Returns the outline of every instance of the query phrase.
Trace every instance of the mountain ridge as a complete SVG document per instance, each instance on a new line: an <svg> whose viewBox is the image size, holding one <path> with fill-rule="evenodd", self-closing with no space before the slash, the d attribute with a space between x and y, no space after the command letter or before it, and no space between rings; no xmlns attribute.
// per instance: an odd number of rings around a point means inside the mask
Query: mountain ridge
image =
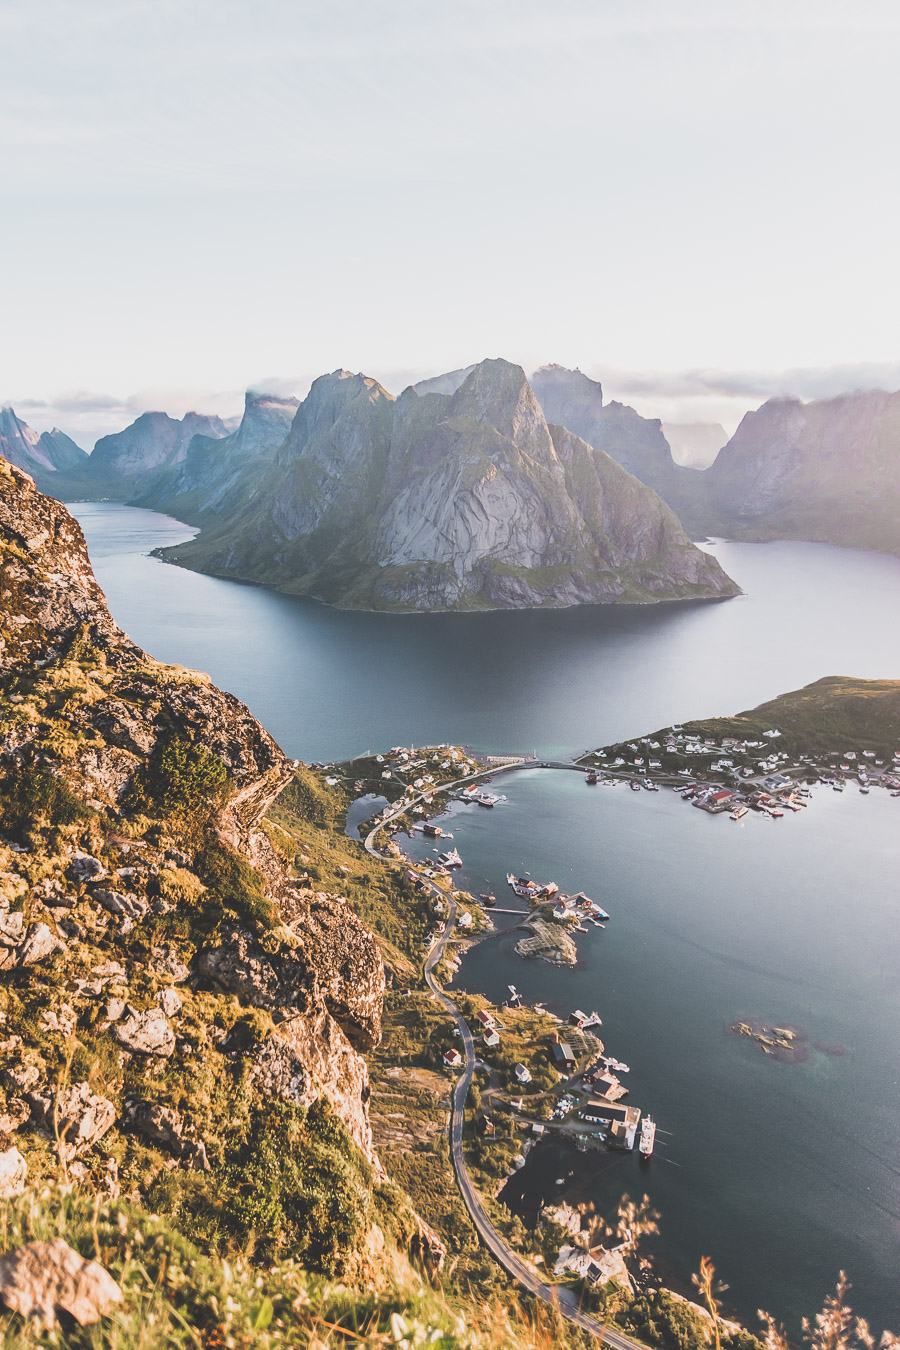
<svg viewBox="0 0 900 1350"><path fill-rule="evenodd" d="M498 358L477 364L453 393L418 392L411 386L396 399L370 378L339 370L314 382L267 474L247 485L248 504L232 516L215 522L197 539L161 553L167 560L223 575L257 581L347 607L394 610L473 609L718 597L738 593L713 559L694 548L665 504L609 457L583 444L562 428L551 429L521 368ZM593 484L602 499L589 504L583 486L587 460L593 460ZM629 512L611 510L616 494L629 503Z"/></svg>

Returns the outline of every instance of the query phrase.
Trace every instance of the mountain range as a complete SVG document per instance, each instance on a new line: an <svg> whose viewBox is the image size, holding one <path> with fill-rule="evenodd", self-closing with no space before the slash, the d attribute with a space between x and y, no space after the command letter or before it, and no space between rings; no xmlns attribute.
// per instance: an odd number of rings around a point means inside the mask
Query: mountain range
<svg viewBox="0 0 900 1350"><path fill-rule="evenodd" d="M340 370L316 380L293 420L287 438L270 461L253 463L232 489L237 508L220 511L198 539L165 551L167 560L216 574L262 582L342 606L395 610L472 609L719 597L738 592L715 561L691 543L671 509L612 458L560 426L551 426L521 368L497 359L476 365L453 393L406 391L396 399L372 379ZM197 520L209 520L211 504L195 499ZM142 498L168 510L170 501Z"/></svg>
<svg viewBox="0 0 900 1350"><path fill-rule="evenodd" d="M747 415L707 469L678 464L662 424L604 396L600 382L560 365L542 366L527 380L521 368L495 359L422 381L394 397L371 378L339 371L315 381L305 401L248 392L240 424L193 412L178 420L160 412L146 412L124 431L101 439L89 457L58 429L38 435L7 408L0 412L0 453L34 476L39 488L61 499L111 499L159 509L204 528L200 538L167 553L169 561L274 585L342 605L395 609L555 605L732 594L735 590L689 542L710 534L748 540L794 538L900 553L900 395L874 391L814 402L775 398ZM688 429L711 446L724 435L719 428Z"/></svg>
<svg viewBox="0 0 900 1350"><path fill-rule="evenodd" d="M89 461L88 454L58 428L39 434L18 418L11 407L0 408L0 454L9 462L37 479L46 477L49 481Z"/></svg>

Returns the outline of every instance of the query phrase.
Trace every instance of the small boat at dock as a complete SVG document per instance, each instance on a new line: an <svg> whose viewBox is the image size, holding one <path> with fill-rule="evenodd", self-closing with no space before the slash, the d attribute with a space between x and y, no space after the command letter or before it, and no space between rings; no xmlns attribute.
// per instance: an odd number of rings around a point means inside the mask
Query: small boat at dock
<svg viewBox="0 0 900 1350"><path fill-rule="evenodd" d="M453 850L439 855L439 861L445 868L456 868L462 866L462 860L457 849L455 847Z"/></svg>
<svg viewBox="0 0 900 1350"><path fill-rule="evenodd" d="M654 1147L656 1131L656 1127L655 1123L649 1115L645 1115L642 1122L639 1146L639 1151L643 1158L649 1159L652 1155Z"/></svg>

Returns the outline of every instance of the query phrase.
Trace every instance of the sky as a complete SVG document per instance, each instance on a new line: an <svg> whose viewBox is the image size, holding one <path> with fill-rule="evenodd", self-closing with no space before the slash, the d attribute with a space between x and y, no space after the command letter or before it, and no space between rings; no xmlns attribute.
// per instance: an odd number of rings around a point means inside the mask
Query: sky
<svg viewBox="0 0 900 1350"><path fill-rule="evenodd" d="M40 431L58 423L85 446L149 408L237 413L247 386L303 395L314 376L341 366L376 376L394 393L413 380L496 355L533 367L556 361L603 379L605 392L665 420L716 420L731 431L743 412L776 393L818 398L860 387L900 388L897 131L900 124L900 5L886 0L419 0L0 0L0 161L3 167L0 212L0 398Z"/></svg>

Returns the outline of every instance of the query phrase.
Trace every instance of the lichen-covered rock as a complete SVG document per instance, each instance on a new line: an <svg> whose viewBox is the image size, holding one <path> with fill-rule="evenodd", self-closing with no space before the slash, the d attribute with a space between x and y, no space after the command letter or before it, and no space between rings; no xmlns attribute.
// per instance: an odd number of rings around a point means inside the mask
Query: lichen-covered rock
<svg viewBox="0 0 900 1350"><path fill-rule="evenodd" d="M17 953L17 964L22 965L34 964L48 957L58 950L62 949L65 945L51 930L46 923L38 923L29 930L26 938Z"/></svg>
<svg viewBox="0 0 900 1350"><path fill-rule="evenodd" d="M0 787L35 768L104 819L69 827L64 850L52 859L32 857L22 842L2 843L0 870L12 878L0 896L0 969L14 969L26 942L32 957L65 934L77 939L62 950L68 993L79 1019L112 1042L110 1063L134 1083L153 1071L136 1057L169 1058L178 1051L189 1101L192 1055L227 1055L223 1070L246 1055L260 1093L271 1089L307 1105L321 1095L374 1163L368 1119L369 1077L359 1051L378 1040L384 979L378 943L338 896L304 890L292 881L259 825L269 804L293 774L293 766L245 706L198 674L157 663L116 627L94 578L79 526L60 503L39 495L29 477L0 462ZM210 804L211 816L190 831L176 812L170 819L155 796L154 765L173 743L213 755L226 770L223 798ZM250 1046L207 1017L206 990L183 1019L175 986L194 982L195 968L245 1005L271 1013L276 1034ZM49 1073L35 1045L23 1045L0 1062L11 1092L50 1101ZM231 848L256 870L251 881L235 883L233 902L257 934L232 935L232 893L217 892L199 857L228 868ZM53 1009L30 1009L50 1064L63 1051L67 1025ZM203 1142L185 1134L180 1161L205 1168ZM269 915L257 904L262 890L281 926L263 935ZM27 920L11 905L29 891ZM205 1062L197 1071L198 1092L207 1093ZM204 965L196 957L201 931L208 946ZM147 952L138 924L156 944ZM269 1030L263 1017L253 1034Z"/></svg>
<svg viewBox="0 0 900 1350"><path fill-rule="evenodd" d="M70 879L78 883L98 880L106 876L106 869L102 862L91 855L75 851L66 873Z"/></svg>
<svg viewBox="0 0 900 1350"><path fill-rule="evenodd" d="M54 1103L52 1097L42 1104L41 1112L45 1123L59 1132L60 1147L64 1157L70 1159L89 1148L103 1137L113 1124L116 1116L116 1109L111 1101L93 1092L87 1083L82 1082L63 1089Z"/></svg>
<svg viewBox="0 0 900 1350"><path fill-rule="evenodd" d="M171 1056L175 1049L175 1035L164 1013L161 1008L153 1008L142 1012L133 1011L114 1026L114 1033L120 1044L128 1050L137 1053L167 1058Z"/></svg>
<svg viewBox="0 0 900 1350"><path fill-rule="evenodd" d="M0 910L0 971L10 970L20 966L34 964L44 959L66 945L45 923L34 924L30 929L26 929L24 915L20 912L11 912Z"/></svg>
<svg viewBox="0 0 900 1350"><path fill-rule="evenodd" d="M11 1134L17 1130L29 1119L31 1112L29 1105L21 1098L14 1096L7 1099L6 1103L0 1110L0 1134Z"/></svg>
<svg viewBox="0 0 900 1350"><path fill-rule="evenodd" d="M12 1146L0 1153L0 1199L6 1199L22 1194L25 1188L25 1182L27 1174L27 1162L16 1146Z"/></svg>
<svg viewBox="0 0 900 1350"><path fill-rule="evenodd" d="M158 1003L165 1015L170 1018L175 1017L181 1011L182 1001L180 996L174 988L167 988L160 991L157 996Z"/></svg>
<svg viewBox="0 0 900 1350"><path fill-rule="evenodd" d="M96 1262L86 1260L61 1239L50 1241L33 1241L0 1257L0 1298L8 1308L26 1318L35 1318L47 1331L55 1328L60 1311L66 1313L82 1326L93 1324L112 1311L122 1299L122 1292L108 1272Z"/></svg>
<svg viewBox="0 0 900 1350"><path fill-rule="evenodd" d="M146 913L148 906L146 901L132 894L103 888L97 888L92 893L92 898L111 914L118 915L125 915L133 919L141 918Z"/></svg>
<svg viewBox="0 0 900 1350"><path fill-rule="evenodd" d="M210 1171L210 1166L205 1143L189 1129L178 1111L153 1102L142 1100L132 1100L126 1103L125 1124L154 1142L165 1144L175 1156L195 1170Z"/></svg>

